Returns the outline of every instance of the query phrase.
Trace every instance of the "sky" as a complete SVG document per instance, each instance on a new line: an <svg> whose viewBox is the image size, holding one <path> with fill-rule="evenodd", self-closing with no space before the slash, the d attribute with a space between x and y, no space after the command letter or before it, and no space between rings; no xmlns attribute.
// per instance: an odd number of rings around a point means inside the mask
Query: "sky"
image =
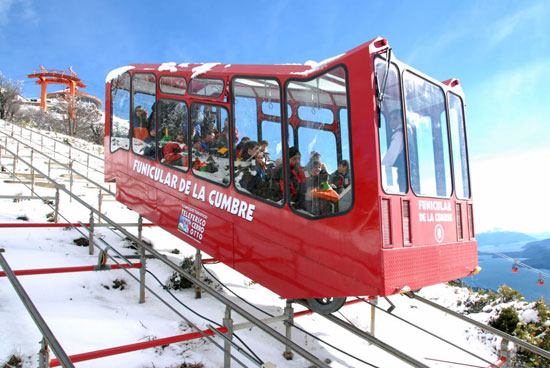
<svg viewBox="0 0 550 368"><path fill-rule="evenodd" d="M71 66L88 87L83 91L105 100L104 78L112 69L133 63L190 62L220 62L226 64L261 64L304 63L309 60L320 61L345 52L378 36L387 38L398 59L439 80L458 78L466 95L469 147L476 228L478 232L499 228L535 233L550 230L546 208L550 208L550 197L542 195L550 179L547 168L550 157L549 102L550 92L550 4L546 1L413 1L244 1L223 3L207 0L196 2L98 1L90 2L10 0L0 0L0 71L8 78L25 81L23 90L26 97L39 97L39 87L26 77L41 65L48 69L68 70Z"/></svg>

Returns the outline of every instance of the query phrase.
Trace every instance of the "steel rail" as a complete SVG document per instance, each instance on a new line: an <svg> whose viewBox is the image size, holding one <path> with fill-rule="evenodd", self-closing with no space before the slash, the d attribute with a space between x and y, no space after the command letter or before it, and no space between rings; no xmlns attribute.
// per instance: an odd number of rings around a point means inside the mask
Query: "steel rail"
<svg viewBox="0 0 550 368"><path fill-rule="evenodd" d="M338 326L343 328L348 331L353 333L361 338L366 340L377 346L388 353L411 365L411 366L423 368L430 368L421 362L397 349L384 342L380 340L368 333L363 331L358 328L343 321L331 314L325 315L318 314L323 317L324 317Z"/></svg>
<svg viewBox="0 0 550 368"><path fill-rule="evenodd" d="M441 341L446 343L455 348L475 358L480 360L485 363L489 364L490 367L494 367L490 361L485 359L484 358L473 353L445 339L440 336L425 329L403 318L368 301L363 299L364 298L357 297L357 299L362 301L367 304L371 305L373 307L405 323L410 325L431 336Z"/></svg>
<svg viewBox="0 0 550 368"><path fill-rule="evenodd" d="M59 343L51 330L35 306L5 259L2 254L5 250L0 248L0 265L6 274L7 277L14 288L20 299L31 316L44 338L52 349L58 360L62 363L63 367L69 368L74 366Z"/></svg>
<svg viewBox="0 0 550 368"><path fill-rule="evenodd" d="M34 151L48 159L58 164L69 171L77 175L86 180L100 189L116 198L116 194L111 191L100 184L89 178L85 175L70 167L62 163L56 159L38 150L26 143L14 137L9 136L4 131L0 131L3 134L19 143L24 145ZM45 178L49 178L50 181L53 181L48 176L40 170L34 166L25 161L20 155L18 155L8 148L0 144L2 148L14 156L18 156L20 161L24 162L28 166L33 168L37 172Z"/></svg>
<svg viewBox="0 0 550 368"><path fill-rule="evenodd" d="M35 171L47 179L55 186L102 219L116 229L151 253L160 261L176 272L180 274L196 285L200 287L220 302L230 307L237 313L246 319L252 322L263 331L276 340L292 349L304 358L319 367L326 368L331 367L300 346L288 339L248 312L238 305L217 292L206 283L198 279L186 272L176 264L163 256L163 255L123 228L83 200L68 190L65 186L58 183L39 169L35 167ZM30 167L34 167L23 158L19 158L21 162ZM14 152L5 146L6 151L15 156ZM130 274L129 270L122 269ZM108 255L112 259L116 262L116 260Z"/></svg>
<svg viewBox="0 0 550 368"><path fill-rule="evenodd" d="M493 327L489 326L451 310L429 300L419 296L412 292L404 294L431 306L462 320L474 325L484 330L503 338L532 352L545 358L550 359L550 352L540 348L501 331Z"/></svg>

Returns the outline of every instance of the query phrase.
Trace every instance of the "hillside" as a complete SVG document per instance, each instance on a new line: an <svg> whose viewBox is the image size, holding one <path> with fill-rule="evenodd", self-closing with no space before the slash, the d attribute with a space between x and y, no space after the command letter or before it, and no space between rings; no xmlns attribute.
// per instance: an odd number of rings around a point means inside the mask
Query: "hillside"
<svg viewBox="0 0 550 368"><path fill-rule="evenodd" d="M476 239L479 246L505 244L536 240L536 238L526 234L520 232L502 231L496 232L488 232L476 234Z"/></svg>
<svg viewBox="0 0 550 368"><path fill-rule="evenodd" d="M525 263L532 267L537 268L550 269L550 239L545 239L543 240L530 242L524 245L521 251L513 252L505 252L505 254L513 258L520 258Z"/></svg>

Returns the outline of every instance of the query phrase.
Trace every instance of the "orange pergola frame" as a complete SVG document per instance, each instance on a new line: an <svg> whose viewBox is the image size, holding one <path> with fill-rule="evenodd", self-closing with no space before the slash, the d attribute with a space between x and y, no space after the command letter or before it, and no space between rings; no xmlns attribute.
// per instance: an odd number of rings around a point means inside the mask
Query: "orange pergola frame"
<svg viewBox="0 0 550 368"><path fill-rule="evenodd" d="M85 88L86 86L77 76L70 66L68 75L65 71L50 70L50 72L40 65L40 71L28 75L28 78L39 78L35 83L41 85L41 100L40 105L43 111L47 111L46 99L47 91L47 84L63 84L68 86L70 90L69 113L71 119L75 119L74 110L74 106L77 87L81 88Z"/></svg>

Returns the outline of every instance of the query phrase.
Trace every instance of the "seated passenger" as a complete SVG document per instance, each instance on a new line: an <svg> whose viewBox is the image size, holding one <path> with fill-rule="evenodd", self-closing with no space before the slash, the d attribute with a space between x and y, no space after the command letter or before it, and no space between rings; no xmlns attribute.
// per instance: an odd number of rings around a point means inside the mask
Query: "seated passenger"
<svg viewBox="0 0 550 368"><path fill-rule="evenodd" d="M254 141L250 141L245 144L245 145L242 152L242 161L252 161L253 157L257 154L260 149L260 146L258 142Z"/></svg>
<svg viewBox="0 0 550 368"><path fill-rule="evenodd" d="M235 160L238 161L242 161L242 155L244 147L245 144L250 141L250 138L248 137L243 137L240 142L239 142L235 148Z"/></svg>
<svg viewBox="0 0 550 368"><path fill-rule="evenodd" d="M346 188L350 185L349 168L349 162L346 160L341 160L338 165L338 169L330 175L330 184L333 189L339 194Z"/></svg>
<svg viewBox="0 0 550 368"><path fill-rule="evenodd" d="M245 189L252 193L265 198L269 198L266 177L267 179L267 173L262 152L258 152L254 158L254 164L243 173L243 177L240 181L241 186Z"/></svg>
<svg viewBox="0 0 550 368"><path fill-rule="evenodd" d="M309 176L305 183L306 188L305 203L305 209L312 214L316 216L334 212L335 205L331 202L338 202L338 195L329 185L327 181L328 179L328 175L322 171L322 165L320 161L313 161L311 165L311 169L309 172Z"/></svg>
<svg viewBox="0 0 550 368"><path fill-rule="evenodd" d="M264 159L264 163L267 165L269 165L273 166L272 159L271 161L270 155L268 151L268 147L269 143L267 140L263 140L259 142L260 144L260 151L263 152Z"/></svg>
<svg viewBox="0 0 550 368"><path fill-rule="evenodd" d="M156 129L152 127L149 131L149 135L144 141L145 145L144 149L143 154L148 157L154 159L156 158Z"/></svg>
<svg viewBox="0 0 550 368"><path fill-rule="evenodd" d="M288 152L289 158L289 173L290 171L289 180L291 201L296 208L304 208L305 191L305 187L304 183L306 179L304 174L303 169L300 165L301 156L297 147L291 147ZM283 179L284 173L283 169L284 165L279 165L274 168L271 176L270 185L271 195L274 201L279 201L283 197L282 193L284 192L283 183Z"/></svg>
<svg viewBox="0 0 550 368"><path fill-rule="evenodd" d="M205 152L207 153L218 150L218 145L216 139L216 135L214 131L210 130L205 134L205 138L201 141L200 149L198 149L202 152Z"/></svg>
<svg viewBox="0 0 550 368"><path fill-rule="evenodd" d="M321 162L321 154L317 151L312 151L310 154L310 159L308 163L305 168L306 174L310 172L312 168L313 162L318 161L321 163L322 171L328 175L328 170L325 165L325 164Z"/></svg>
<svg viewBox="0 0 550 368"><path fill-rule="evenodd" d="M147 120L148 112L141 106L137 106L134 111L133 122L134 138L144 141L148 135L148 118Z"/></svg>
<svg viewBox="0 0 550 368"><path fill-rule="evenodd" d="M164 163L176 166L187 166L186 162L187 158L186 156L184 161L183 155L187 147L184 142L184 134L178 134L176 138L176 142L171 142L165 145L163 148Z"/></svg>

